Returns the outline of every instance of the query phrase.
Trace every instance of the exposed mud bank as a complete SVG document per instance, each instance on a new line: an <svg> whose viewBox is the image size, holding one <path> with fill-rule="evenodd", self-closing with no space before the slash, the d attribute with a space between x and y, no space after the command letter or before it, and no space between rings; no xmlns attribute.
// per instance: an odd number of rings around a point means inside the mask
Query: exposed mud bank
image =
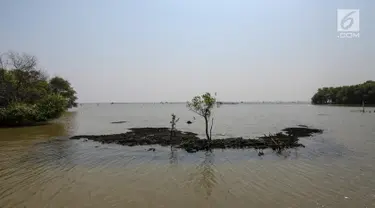
<svg viewBox="0 0 375 208"><path fill-rule="evenodd" d="M86 139L96 141L103 143L112 143L129 146L142 145L156 145L167 146L171 145L180 148L184 149L189 152L194 152L202 150L215 149L224 149L228 148L243 149L249 148L262 149L270 148L276 151L280 151L284 149L299 147L305 147L298 142L300 137L307 137L318 133L322 133L323 131L319 129L310 128L301 125L298 127L292 127L283 129L280 133L265 135L255 139L245 139L241 137L220 139L214 139L210 142L205 139L200 139L196 133L176 131L171 136L171 132L169 128L133 128L128 132L120 134L104 135L81 135L72 137L69 139Z"/></svg>

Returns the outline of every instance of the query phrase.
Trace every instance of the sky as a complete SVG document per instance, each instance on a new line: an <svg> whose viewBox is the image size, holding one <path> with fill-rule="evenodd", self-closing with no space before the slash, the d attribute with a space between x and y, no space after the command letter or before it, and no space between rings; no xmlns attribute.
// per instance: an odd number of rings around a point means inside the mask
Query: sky
<svg viewBox="0 0 375 208"><path fill-rule="evenodd" d="M318 88L326 86L335 86L356 84L375 79L375 52L375 0L253 0L116 0L0 0L0 53L11 51L31 54L38 58L39 66L51 76L61 76L69 80L76 91L80 102L141 102L186 101L197 95L206 92L217 92L217 99L225 101L309 101ZM360 38L338 38L336 9L360 9Z"/></svg>

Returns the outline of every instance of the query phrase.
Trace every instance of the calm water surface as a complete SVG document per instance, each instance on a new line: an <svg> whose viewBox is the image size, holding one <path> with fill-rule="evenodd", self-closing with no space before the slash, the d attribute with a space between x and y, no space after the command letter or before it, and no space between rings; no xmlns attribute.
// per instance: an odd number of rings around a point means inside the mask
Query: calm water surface
<svg viewBox="0 0 375 208"><path fill-rule="evenodd" d="M129 127L168 126L171 113L176 113L180 120L177 127L183 130L196 132L203 136L202 121L197 117L193 124L187 125L186 120L192 120L195 115L187 110L183 104L99 104L86 104L71 112L49 125L23 128L0 129L0 207L157 207L316 207L375 207L375 113L363 114L351 111L359 109L354 107L335 107L303 105L250 104L246 105L224 105L215 111L215 125L213 132L216 138L231 136L253 137L278 131L285 127L303 124L325 129L323 134L300 140L307 148L289 150L279 155L268 151L261 159L254 150L219 150L189 154L182 150L156 146L156 152L146 152L147 147L126 147L115 145L104 145L90 141L86 142L81 140L74 141L68 140L69 136L79 134L104 134L125 132ZM125 124L111 124L111 121L127 120Z"/></svg>

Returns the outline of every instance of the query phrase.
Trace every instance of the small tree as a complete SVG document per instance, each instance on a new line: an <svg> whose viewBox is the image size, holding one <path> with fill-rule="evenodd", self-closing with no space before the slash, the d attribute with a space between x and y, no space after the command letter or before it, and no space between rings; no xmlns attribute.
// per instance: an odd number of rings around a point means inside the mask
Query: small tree
<svg viewBox="0 0 375 208"><path fill-rule="evenodd" d="M192 101L187 103L187 107L192 111L197 114L203 117L205 121L205 128L206 136L208 141L211 141L211 137L213 124L213 119L212 117L210 132L209 131L209 121L212 115L212 110L214 107L216 103L216 98L210 95L212 94L208 93L209 92L206 93L200 96L195 96L192 100Z"/></svg>
<svg viewBox="0 0 375 208"><path fill-rule="evenodd" d="M174 114L170 115L172 116L172 120L170 121L171 125L170 139L171 138L172 140L172 136L175 136L176 124L179 120L179 118L176 119L176 115Z"/></svg>

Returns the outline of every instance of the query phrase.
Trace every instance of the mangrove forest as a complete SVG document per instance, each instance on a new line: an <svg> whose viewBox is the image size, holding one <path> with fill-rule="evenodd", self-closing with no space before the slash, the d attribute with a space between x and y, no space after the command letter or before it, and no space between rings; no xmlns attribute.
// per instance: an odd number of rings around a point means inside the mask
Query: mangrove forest
<svg viewBox="0 0 375 208"><path fill-rule="evenodd" d="M49 78L46 73L38 68L37 59L33 56L10 52L0 55L0 126L14 126L33 125L45 122L59 117L70 107L76 106L76 92L68 81L60 77L55 77Z"/></svg>
<svg viewBox="0 0 375 208"><path fill-rule="evenodd" d="M319 88L318 90L311 99L312 104L335 104L350 105L375 104L375 81L367 81L363 83L355 85L336 87L329 87Z"/></svg>

